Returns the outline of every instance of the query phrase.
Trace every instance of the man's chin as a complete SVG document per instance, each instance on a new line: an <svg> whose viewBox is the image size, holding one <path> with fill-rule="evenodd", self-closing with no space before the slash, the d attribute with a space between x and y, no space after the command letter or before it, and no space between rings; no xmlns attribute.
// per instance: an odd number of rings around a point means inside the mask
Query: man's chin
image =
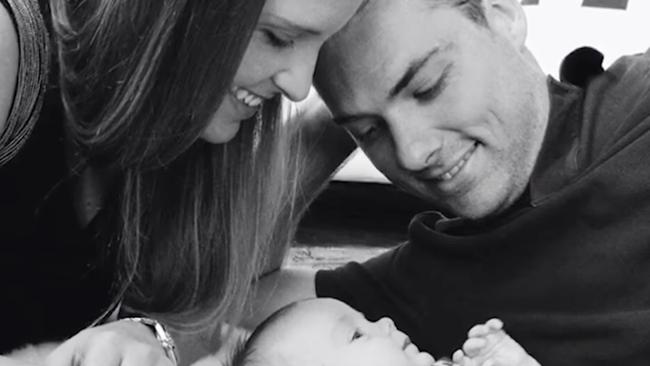
<svg viewBox="0 0 650 366"><path fill-rule="evenodd" d="M465 200L461 202L456 202L449 205L447 207L443 212L447 217L458 217L471 220L481 220L496 216L505 210L506 206L494 201L479 200L475 199L476 200Z"/></svg>

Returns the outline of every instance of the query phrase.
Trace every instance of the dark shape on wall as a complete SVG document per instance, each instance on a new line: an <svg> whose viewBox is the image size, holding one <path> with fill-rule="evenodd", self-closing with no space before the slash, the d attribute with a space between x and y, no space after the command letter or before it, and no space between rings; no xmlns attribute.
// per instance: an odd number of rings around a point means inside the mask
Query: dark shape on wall
<svg viewBox="0 0 650 366"><path fill-rule="evenodd" d="M613 9L617 9L626 10L628 5L629 0L583 0L582 6L587 7L596 7ZM521 5L540 5L540 0L521 0Z"/></svg>
<svg viewBox="0 0 650 366"><path fill-rule="evenodd" d="M602 64L604 57L602 53L595 49L587 46L575 50L565 57L560 66L560 80L564 82L570 83L584 89L591 79L601 74L604 70Z"/></svg>
<svg viewBox="0 0 650 366"><path fill-rule="evenodd" d="M605 8L616 9L627 10L628 0L583 0L583 6L588 7L598 7Z"/></svg>

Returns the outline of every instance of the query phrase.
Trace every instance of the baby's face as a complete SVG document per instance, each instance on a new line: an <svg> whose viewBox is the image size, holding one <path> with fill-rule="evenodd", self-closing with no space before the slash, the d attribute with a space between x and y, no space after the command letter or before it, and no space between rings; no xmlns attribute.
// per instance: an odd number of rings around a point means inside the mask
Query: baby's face
<svg viewBox="0 0 650 366"><path fill-rule="evenodd" d="M332 299L315 299L298 303L280 321L269 328L267 333L260 339L257 348L265 358L269 360L271 365L336 366L432 366L434 361L431 355L420 351L413 345L405 334L396 329L392 321L386 317L374 322L367 321L362 314L343 303ZM266 349L271 350L268 356L264 354Z"/></svg>

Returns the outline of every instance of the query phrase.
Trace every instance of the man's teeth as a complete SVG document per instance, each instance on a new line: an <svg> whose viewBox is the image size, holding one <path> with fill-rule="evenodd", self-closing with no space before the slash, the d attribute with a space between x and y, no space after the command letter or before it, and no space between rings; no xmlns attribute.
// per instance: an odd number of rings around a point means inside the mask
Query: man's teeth
<svg viewBox="0 0 650 366"><path fill-rule="evenodd" d="M476 143L469 151L465 153L459 162L453 167L441 176L440 179L444 181L452 179L463 167L469 158L476 149Z"/></svg>
<svg viewBox="0 0 650 366"><path fill-rule="evenodd" d="M236 98L238 100L251 108L255 108L261 105L264 100L260 97L244 89L240 88L233 88L233 94Z"/></svg>

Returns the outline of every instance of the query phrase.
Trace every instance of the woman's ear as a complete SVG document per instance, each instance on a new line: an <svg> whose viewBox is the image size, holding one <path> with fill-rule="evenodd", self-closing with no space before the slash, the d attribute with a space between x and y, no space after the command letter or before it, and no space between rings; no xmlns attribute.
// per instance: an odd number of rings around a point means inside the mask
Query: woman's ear
<svg viewBox="0 0 650 366"><path fill-rule="evenodd" d="M525 14L521 5L518 0L484 0L485 11L489 26L507 38L518 48L524 48L527 35L527 23Z"/></svg>

